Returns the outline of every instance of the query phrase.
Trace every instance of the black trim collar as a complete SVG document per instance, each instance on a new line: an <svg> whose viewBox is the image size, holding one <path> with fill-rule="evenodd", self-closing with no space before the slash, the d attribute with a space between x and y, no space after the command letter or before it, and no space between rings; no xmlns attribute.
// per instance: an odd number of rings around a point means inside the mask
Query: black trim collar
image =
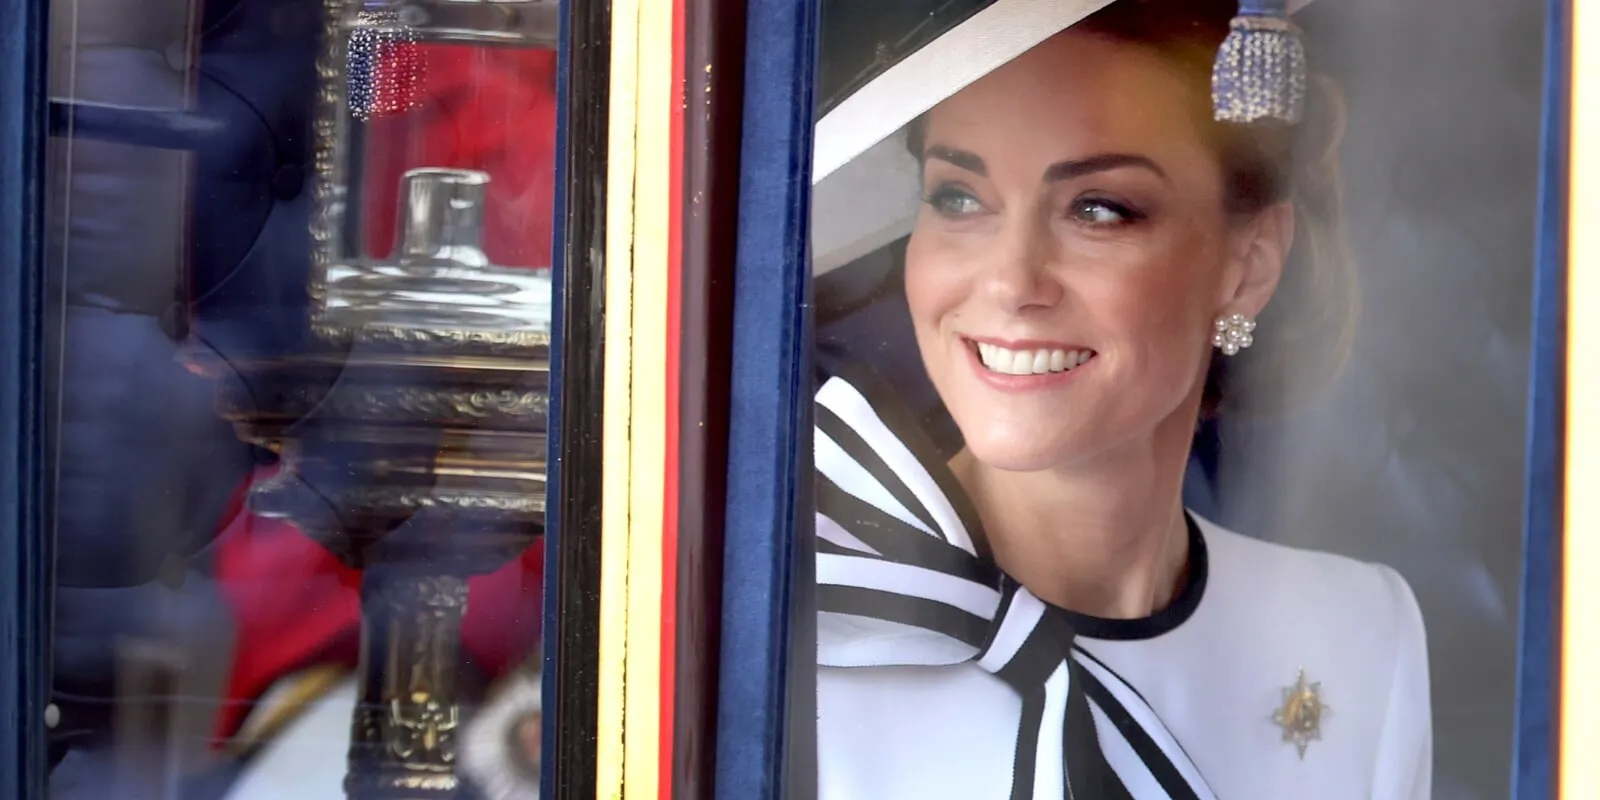
<svg viewBox="0 0 1600 800"><path fill-rule="evenodd" d="M1199 607L1207 585L1209 568L1206 542L1193 515L1184 512L1189 541L1188 570L1187 578L1170 604L1150 615L1138 618L1120 619L1094 616L1062 609L1079 636L1094 639L1120 641L1152 639L1172 631L1187 621Z"/></svg>

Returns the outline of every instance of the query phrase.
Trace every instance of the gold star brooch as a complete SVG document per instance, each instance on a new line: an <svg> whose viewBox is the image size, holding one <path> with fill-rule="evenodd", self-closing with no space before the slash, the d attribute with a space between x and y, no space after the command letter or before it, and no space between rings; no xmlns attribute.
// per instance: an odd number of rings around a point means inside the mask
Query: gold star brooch
<svg viewBox="0 0 1600 800"><path fill-rule="evenodd" d="M1296 745L1299 756L1303 761L1309 742L1321 739L1321 722L1331 715L1332 709L1321 700L1321 682L1309 683L1302 668L1294 685L1282 689L1283 703L1272 715L1271 720L1282 729L1282 741Z"/></svg>

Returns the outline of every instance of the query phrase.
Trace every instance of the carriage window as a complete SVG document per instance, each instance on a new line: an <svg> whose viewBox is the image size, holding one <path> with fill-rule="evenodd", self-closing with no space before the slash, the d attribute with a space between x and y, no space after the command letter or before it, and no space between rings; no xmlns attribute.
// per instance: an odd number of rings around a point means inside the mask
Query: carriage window
<svg viewBox="0 0 1600 800"><path fill-rule="evenodd" d="M543 754L541 644L556 219L558 5L552 0L133 2L54 2L51 87L59 125L51 142L52 425L56 552L51 797L342 798L387 796L507 798L537 796Z"/></svg>
<svg viewBox="0 0 1600 800"><path fill-rule="evenodd" d="M1104 796L1493 798L1512 782L1540 127L1542 16L1481 0L1384 8L1341 0L1281 4L1147 0L1035 5L997 2L823 5L811 221L818 373L814 409L816 607L815 639L795 651L816 661L816 714L794 713L796 741L815 742L819 796Z"/></svg>

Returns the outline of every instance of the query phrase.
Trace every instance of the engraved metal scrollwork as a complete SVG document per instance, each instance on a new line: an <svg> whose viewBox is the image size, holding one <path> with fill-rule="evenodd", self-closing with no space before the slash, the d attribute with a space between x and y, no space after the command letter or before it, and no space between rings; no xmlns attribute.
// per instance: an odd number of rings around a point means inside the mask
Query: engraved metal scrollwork
<svg viewBox="0 0 1600 800"><path fill-rule="evenodd" d="M544 388L442 388L380 385L361 387L323 387L303 385L282 386L274 397L265 398L242 387L219 394L218 411L224 417L230 419L249 418L266 405L282 416L298 418L315 413L324 417L332 415L369 422L391 421L410 422L421 420L440 422L501 422L512 425L525 424L542 426L549 409L548 394Z"/></svg>
<svg viewBox="0 0 1600 800"><path fill-rule="evenodd" d="M363 583L364 651L381 670L364 688L351 754L352 771L346 783L348 793L358 797L406 797L405 791L452 796L459 782L455 776L462 698L457 669L460 644L460 623L466 608L468 588L466 579L460 576L399 573L383 568L368 570Z"/></svg>
<svg viewBox="0 0 1600 800"><path fill-rule="evenodd" d="M386 738L391 751L398 757L411 762L451 764L455 761L456 745L455 736L459 723L459 709L454 705L443 705L426 693L418 692L405 699L391 699Z"/></svg>
<svg viewBox="0 0 1600 800"><path fill-rule="evenodd" d="M384 698L388 712L384 722L384 741L390 753L410 769L436 770L449 768L455 762L455 732L459 723L454 668L459 641L459 622L465 611L467 599L467 581L456 576L420 576L387 583L381 597L390 610L388 650L390 673L385 683Z"/></svg>
<svg viewBox="0 0 1600 800"><path fill-rule="evenodd" d="M502 512L515 514L542 515L545 509L545 497L532 495L493 495L467 491L454 492L435 488L412 489L390 486L375 486L356 489L339 494L342 507L363 513L384 515L407 514L426 509L456 512Z"/></svg>
<svg viewBox="0 0 1600 800"><path fill-rule="evenodd" d="M443 330L405 327L372 323L358 326L347 326L318 322L312 326L312 333L323 341L337 345L367 348L378 351L440 355L540 358L547 355L550 344L550 333L542 331ZM325 290L319 290L318 294L325 294Z"/></svg>
<svg viewBox="0 0 1600 800"><path fill-rule="evenodd" d="M548 400L546 392L539 390L502 389L485 391L441 390L424 390L391 387L379 389L367 389L360 392L335 394L337 412L342 413L380 416L395 412L410 418L416 417L485 419L495 417L515 419L542 416L548 412Z"/></svg>

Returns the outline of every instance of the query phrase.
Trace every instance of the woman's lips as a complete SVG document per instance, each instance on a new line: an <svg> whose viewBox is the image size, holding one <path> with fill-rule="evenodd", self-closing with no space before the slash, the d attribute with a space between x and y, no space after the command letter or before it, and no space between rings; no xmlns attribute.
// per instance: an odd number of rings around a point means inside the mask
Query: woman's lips
<svg viewBox="0 0 1600 800"><path fill-rule="evenodd" d="M1057 385L1069 378L1094 360L1096 352L1089 348L1059 343L1027 341L1005 341L989 339L965 339L966 349L979 378L998 389L1013 391L1044 388Z"/></svg>

